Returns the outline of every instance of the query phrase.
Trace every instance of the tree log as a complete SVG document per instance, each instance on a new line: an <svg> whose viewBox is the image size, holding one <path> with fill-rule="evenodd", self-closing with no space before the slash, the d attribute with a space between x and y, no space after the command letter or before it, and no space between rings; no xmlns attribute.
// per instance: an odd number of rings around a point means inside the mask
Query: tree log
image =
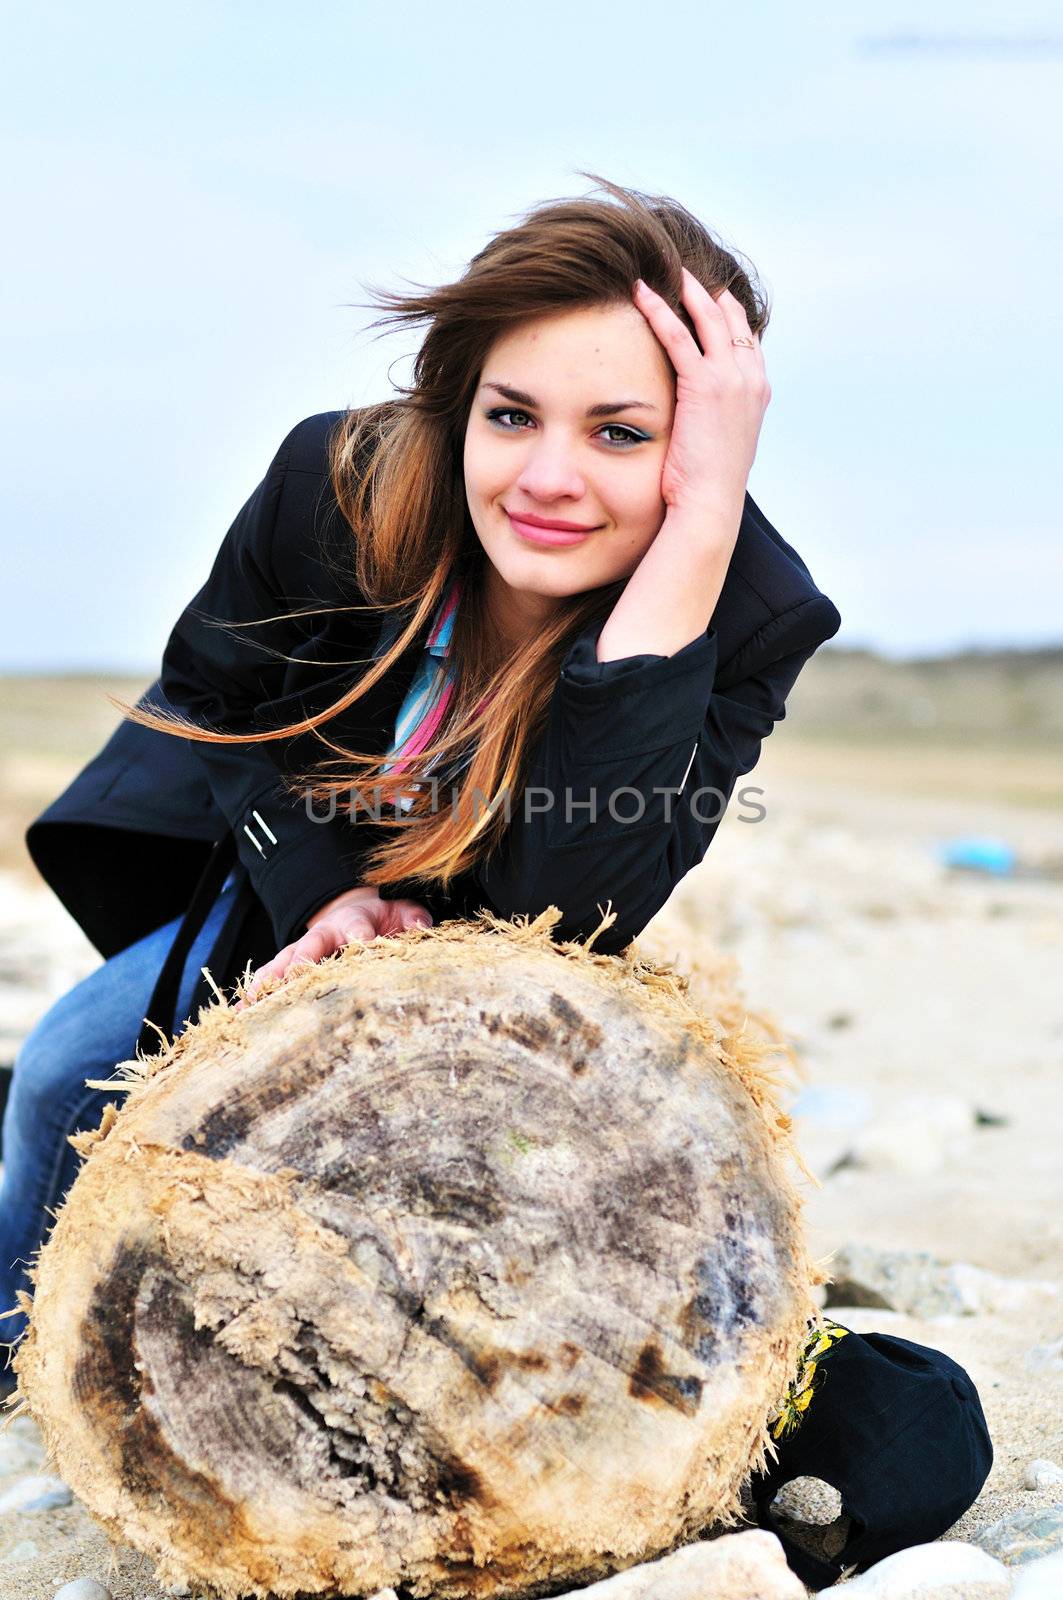
<svg viewBox="0 0 1063 1600"><path fill-rule="evenodd" d="M482 916L354 946L293 976L237 1015L222 996L162 1052L118 1069L126 1101L74 1141L86 1159L35 1265L28 1332L16 1350L17 1394L39 1422L54 1465L112 1537L150 1554L162 1582L196 1584L221 1597L368 1595L389 1585L412 1597L533 1597L588 1583L738 1520L741 1485L776 1453L767 1428L794 1373L820 1276L806 1254L788 1121L777 1106L778 1051L724 985L701 1007L674 966L552 942L553 908L529 925Z"/></svg>

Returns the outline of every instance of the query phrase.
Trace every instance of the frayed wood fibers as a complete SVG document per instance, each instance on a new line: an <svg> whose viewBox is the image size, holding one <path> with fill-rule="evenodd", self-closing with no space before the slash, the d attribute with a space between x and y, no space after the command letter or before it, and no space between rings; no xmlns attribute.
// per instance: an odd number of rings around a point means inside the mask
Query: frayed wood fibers
<svg viewBox="0 0 1063 1600"><path fill-rule="evenodd" d="M294 973L236 1015L220 993L192 1026L153 1056L122 1063L107 1084L126 1099L73 1141L87 1161L34 1270L30 1330L16 1357L20 1403L34 1411L54 1463L111 1535L149 1553L163 1582L195 1582L222 1600L245 1596L358 1594L401 1581L416 1595L526 1597L604 1576L739 1519L741 1486L777 1454L769 1431L784 1402L823 1273L805 1254L791 1160L805 1175L776 1096L794 1056L774 1025L746 1011L723 971L700 1007L674 964L599 955L587 944L553 941L556 909L511 923L487 914L359 944ZM645 1338L633 1365L624 1332L657 1269L684 1262L682 1233L656 1216L647 1266L591 1249L575 1285L556 1269L555 1243L534 1248L541 1207L484 1225L460 1213L425 1215L395 1201L384 1179L363 1203L377 1256L366 1251L342 1186L307 1177L306 1163L265 1167L253 1123L205 1153L202 1083L253 1081L279 1087L259 1121L284 1117L285 1072L296 1102L315 1111L314 1056L349 1023L340 1009L324 1035L298 1032L347 994L375 993L377 1031L392 991L416 1014L418 985L463 996L533 989L544 973L578 979L578 1007L557 999L556 1017L589 1040L599 1031L591 1016L629 1015L624 1049L657 1050L689 1094L698 1071L743 1126L750 1173L786 1252L768 1266L754 1227L733 1259L771 1287L772 1317L732 1371L691 1299L684 1337ZM537 1146L534 1121L495 1162L545 1200L558 1192L550 1139ZM527 1039L490 1040L500 1069L527 1061ZM601 1140L588 1136L584 1166L613 1161L604 1113ZM747 1174L734 1162L721 1191L721 1220ZM405 1093L402 1062L378 1087L380 1098ZM638 1233L640 1191L624 1192L626 1226ZM172 1135L174 1108L196 1101L183 1139ZM409 1172L435 1178L427 1149L411 1151ZM489 1131L507 1122L505 1098L484 1108ZM649 1145L665 1107L646 1102ZM223 1097L208 1119L213 1138L228 1114ZM357 1029L335 1044L335 1058L362 1041ZM512 1222L509 1245L489 1249Z"/></svg>

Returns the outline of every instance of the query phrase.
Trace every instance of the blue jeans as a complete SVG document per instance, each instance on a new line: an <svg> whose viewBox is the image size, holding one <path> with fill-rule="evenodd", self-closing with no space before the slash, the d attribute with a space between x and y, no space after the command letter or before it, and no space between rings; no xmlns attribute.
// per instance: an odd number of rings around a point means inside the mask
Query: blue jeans
<svg viewBox="0 0 1063 1600"><path fill-rule="evenodd" d="M24 1270L54 1224L47 1208L57 1209L77 1175L82 1157L67 1143L68 1134L98 1126L106 1103L123 1104L123 1090L87 1090L84 1080L108 1078L119 1062L133 1058L136 1043L157 977L183 919L177 917L113 956L57 1000L32 1029L16 1055L3 1126L3 1179L0 1185L0 1315L16 1305L16 1289L33 1290ZM195 986L238 888L231 872L188 953L178 996L176 1033L184 1032ZM0 1318L0 1345L15 1342L26 1331L25 1313Z"/></svg>

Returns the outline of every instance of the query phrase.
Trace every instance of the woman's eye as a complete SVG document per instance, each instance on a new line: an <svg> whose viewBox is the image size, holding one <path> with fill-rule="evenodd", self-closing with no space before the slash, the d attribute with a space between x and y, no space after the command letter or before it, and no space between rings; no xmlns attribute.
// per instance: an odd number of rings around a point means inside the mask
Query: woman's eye
<svg viewBox="0 0 1063 1600"><path fill-rule="evenodd" d="M647 437L624 425L616 424L607 424L600 431L602 435L611 433L619 436L605 441L613 446L624 446L644 442ZM496 408L487 413L488 420L501 426L504 431L524 431L521 427L517 427L500 419L518 417L528 421L532 420L528 413L516 409Z"/></svg>
<svg viewBox="0 0 1063 1600"><path fill-rule="evenodd" d="M501 418L518 416L523 417L528 417L527 413L518 410L494 409L487 413L489 420L493 422L500 421Z"/></svg>

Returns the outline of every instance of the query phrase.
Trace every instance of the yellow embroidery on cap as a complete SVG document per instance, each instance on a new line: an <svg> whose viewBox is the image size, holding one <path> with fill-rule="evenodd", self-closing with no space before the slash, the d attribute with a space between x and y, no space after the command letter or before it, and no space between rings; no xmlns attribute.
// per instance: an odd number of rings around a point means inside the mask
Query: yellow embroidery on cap
<svg viewBox="0 0 1063 1600"><path fill-rule="evenodd" d="M789 1385L781 1405L767 1420L773 1439L786 1438L798 1428L813 1397L826 1375L818 1366L824 1356L850 1331L828 1318L823 1318L823 1326L810 1325L810 1329L799 1355L796 1375Z"/></svg>

